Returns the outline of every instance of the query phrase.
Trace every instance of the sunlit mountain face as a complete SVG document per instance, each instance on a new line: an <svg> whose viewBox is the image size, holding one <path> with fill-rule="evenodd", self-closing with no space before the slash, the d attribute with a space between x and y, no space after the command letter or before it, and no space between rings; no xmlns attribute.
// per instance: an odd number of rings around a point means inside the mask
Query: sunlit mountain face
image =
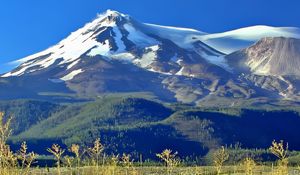
<svg viewBox="0 0 300 175"><path fill-rule="evenodd" d="M108 93L139 93L143 92L150 93L162 100L170 102L179 102L201 106L238 106L255 104L259 101L280 103L284 100L288 100L293 103L298 101L299 49L300 30L298 28L286 27L279 28L264 26L255 26L222 33L212 34L192 29L141 23L130 16L111 10L109 10L102 14L98 15L96 19L74 32L57 44L41 52L16 61L19 66L1 76L0 97L5 99L28 98L53 98L53 94L71 94L77 98L91 98ZM6 91L10 87L10 92Z"/></svg>

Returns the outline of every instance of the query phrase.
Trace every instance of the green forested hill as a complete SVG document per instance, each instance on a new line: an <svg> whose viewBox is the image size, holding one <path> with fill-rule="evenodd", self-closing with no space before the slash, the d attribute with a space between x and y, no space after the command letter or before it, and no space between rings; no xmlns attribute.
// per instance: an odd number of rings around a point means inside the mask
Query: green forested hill
<svg viewBox="0 0 300 175"><path fill-rule="evenodd" d="M14 135L18 134L27 130L32 126L39 123L40 122L49 117L56 112L61 110L65 107L64 106L48 102L31 100L15 100L11 101L0 101L0 111L5 112L6 116L6 117L11 116L12 118L12 130Z"/></svg>
<svg viewBox="0 0 300 175"><path fill-rule="evenodd" d="M299 114L290 110L236 109L208 109L179 105L170 105L144 98L132 97L131 96L107 96L91 102L64 105L32 100L6 101L0 102L0 110L4 111L8 114L14 116L12 127L14 131L11 139L12 143L17 144L24 140L28 141L31 147L37 147L41 154L45 152L44 147L48 147L54 142L69 145L72 143L77 143L82 145L91 144L95 138L100 137L106 146L108 151L115 152L129 152L136 155L141 154L149 156L166 148L171 148L178 151L183 155L203 155L207 154L209 150L214 149L222 145L233 145L237 143L241 144L243 148L267 148L274 139L288 141L291 149L300 150L300 142L298 138L300 119Z"/></svg>

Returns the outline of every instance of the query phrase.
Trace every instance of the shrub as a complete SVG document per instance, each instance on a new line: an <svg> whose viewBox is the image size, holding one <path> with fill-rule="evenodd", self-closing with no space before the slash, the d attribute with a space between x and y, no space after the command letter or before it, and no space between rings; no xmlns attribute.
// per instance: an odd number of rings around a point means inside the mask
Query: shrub
<svg viewBox="0 0 300 175"><path fill-rule="evenodd" d="M228 160L229 158L229 154L223 145L222 147L215 152L214 153L213 155L214 165L216 169L217 174L219 175L221 173L224 162Z"/></svg>
<svg viewBox="0 0 300 175"><path fill-rule="evenodd" d="M272 143L271 147L269 148L270 152L276 156L279 159L277 163L277 168L275 173L279 175L284 175L288 174L288 145L287 143L285 147L284 144L282 140L280 142L276 142L275 139Z"/></svg>

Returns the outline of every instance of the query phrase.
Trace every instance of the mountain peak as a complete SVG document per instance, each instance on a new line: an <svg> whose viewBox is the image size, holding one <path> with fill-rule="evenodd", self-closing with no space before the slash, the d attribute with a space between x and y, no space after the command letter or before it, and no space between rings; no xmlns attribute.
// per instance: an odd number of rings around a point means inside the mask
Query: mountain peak
<svg viewBox="0 0 300 175"><path fill-rule="evenodd" d="M107 10L103 13L102 14L102 15L111 16L124 16L122 17L126 16L128 16L124 14L114 10L109 9Z"/></svg>
<svg viewBox="0 0 300 175"><path fill-rule="evenodd" d="M111 22L120 22L125 20L129 20L130 19L129 15L126 15L117 11L113 10L110 10L110 9L104 12L105 13L98 14L97 19L101 19L102 22L103 20L104 19Z"/></svg>

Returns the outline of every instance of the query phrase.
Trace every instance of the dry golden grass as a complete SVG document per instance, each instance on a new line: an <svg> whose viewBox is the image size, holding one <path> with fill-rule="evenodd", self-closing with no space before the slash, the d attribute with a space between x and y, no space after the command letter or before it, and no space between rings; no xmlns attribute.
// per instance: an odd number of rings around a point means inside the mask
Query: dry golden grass
<svg viewBox="0 0 300 175"><path fill-rule="evenodd" d="M52 154L54 155L56 161L57 169L57 174L60 175L61 173L60 169L61 167L62 155L64 154L65 150L61 148L58 144L53 144L51 148L47 148L47 151Z"/></svg>
<svg viewBox="0 0 300 175"><path fill-rule="evenodd" d="M284 175L288 174L288 155L287 157L288 151L288 145L287 143L285 147L283 141L278 142L274 141L273 140L272 145L269 149L273 155L274 154L278 159L277 163L277 167L274 173L276 175Z"/></svg>
<svg viewBox="0 0 300 175"><path fill-rule="evenodd" d="M254 175L254 172L256 164L254 160L252 158L248 157L242 162L242 165L245 175Z"/></svg>
<svg viewBox="0 0 300 175"><path fill-rule="evenodd" d="M180 164L180 160L177 156L178 152L174 152L173 154L172 150L168 149L166 149L161 153L155 155L162 160L165 164L167 168L167 174L171 174L174 168L175 167L176 167Z"/></svg>
<svg viewBox="0 0 300 175"><path fill-rule="evenodd" d="M18 160L20 160L21 164L21 166L22 174L25 175L29 174L30 167L31 167L33 162L34 162L37 157L37 154L33 152L28 153L27 150L28 148L26 142L23 142L17 155Z"/></svg>
<svg viewBox="0 0 300 175"><path fill-rule="evenodd" d="M216 173L217 175L221 174L223 165L224 165L225 161L227 161L229 157L229 153L226 150L224 146L223 145L220 149L215 152L214 151L213 158L214 164L216 169Z"/></svg>
<svg viewBox="0 0 300 175"><path fill-rule="evenodd" d="M9 137L11 133L11 129L9 128L11 120L11 116L7 121L4 121L4 113L2 112L0 112L0 175L5 175L14 174L13 169L15 166L17 162L17 160L13 153L10 149L9 145L7 145L7 140Z"/></svg>

